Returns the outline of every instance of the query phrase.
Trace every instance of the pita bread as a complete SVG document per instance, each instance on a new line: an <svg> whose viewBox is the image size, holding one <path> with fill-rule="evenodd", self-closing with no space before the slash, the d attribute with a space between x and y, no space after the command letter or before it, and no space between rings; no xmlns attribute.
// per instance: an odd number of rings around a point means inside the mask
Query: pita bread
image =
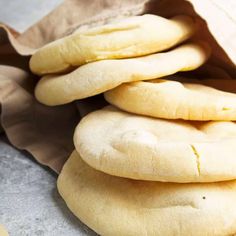
<svg viewBox="0 0 236 236"><path fill-rule="evenodd" d="M153 118L127 113L110 106L104 109L93 112L84 117L78 125L74 134L74 141L75 147L81 156L83 160L96 169L112 175L135 179L182 183L193 182L211 182L229 180L236 178L236 163L235 159L236 147L236 124L233 122L194 122L179 120L169 120Z"/></svg>
<svg viewBox="0 0 236 236"><path fill-rule="evenodd" d="M100 235L108 235L117 236L124 235L135 236L139 235L158 236L191 236L189 235L199 236L208 235L213 236L234 235L236 232L236 181L205 184L179 184L144 181L138 181L111 176L95 170L85 164L76 152L73 152L71 156L64 166L62 171L58 179L58 189L61 195L72 212L82 221L94 230Z"/></svg>
<svg viewBox="0 0 236 236"><path fill-rule="evenodd" d="M0 236L8 236L9 235L5 228L0 224Z"/></svg>
<svg viewBox="0 0 236 236"><path fill-rule="evenodd" d="M105 97L108 102L126 111L149 116L168 119L179 119L204 121L211 120L226 120L224 121L236 120L236 94L226 92L212 88L222 86L222 88L233 84L234 91L236 91L236 80L196 80L188 79L176 81L171 80L172 77L167 77L168 80L164 79L157 79L149 81L143 81L123 84L118 87L106 92Z"/></svg>
<svg viewBox="0 0 236 236"><path fill-rule="evenodd" d="M169 20L155 15L146 14L148 15L130 17L121 21L81 31L80 29L71 35L55 41L39 49L32 57L30 61L30 67L33 72L40 75L50 73L62 72L71 68L72 67L81 65L92 61L106 59L135 57L149 54L167 49L191 37L196 30L196 24L195 20L187 16L177 16Z"/></svg>
<svg viewBox="0 0 236 236"><path fill-rule="evenodd" d="M180 46L168 52L160 53L137 58L118 60L106 60L90 63L82 66L69 74L61 75L51 75L43 77L38 83L36 87L35 94L36 98L42 103L48 105L58 105L67 103L77 99L89 97L104 92L121 84L121 83L134 81L145 80L161 77L181 71L192 70L202 65L207 59L209 55L209 48L205 43L199 42L197 43L191 43Z"/></svg>

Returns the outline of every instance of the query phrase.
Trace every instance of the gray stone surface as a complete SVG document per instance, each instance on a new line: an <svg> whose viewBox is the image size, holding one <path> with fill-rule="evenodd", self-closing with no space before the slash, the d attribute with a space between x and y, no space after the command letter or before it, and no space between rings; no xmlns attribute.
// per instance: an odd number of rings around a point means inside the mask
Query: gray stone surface
<svg viewBox="0 0 236 236"><path fill-rule="evenodd" d="M19 32L23 32L42 18L61 3L64 1L62 0L23 0L0 0L0 22L3 22L7 24L18 31Z"/></svg>
<svg viewBox="0 0 236 236"><path fill-rule="evenodd" d="M7 229L11 236L60 236L97 235L83 224L69 211L64 202L58 193L56 187L56 181L57 175L50 170L36 163L30 155L16 149L11 146L4 135L0 135L0 224L3 224Z"/></svg>

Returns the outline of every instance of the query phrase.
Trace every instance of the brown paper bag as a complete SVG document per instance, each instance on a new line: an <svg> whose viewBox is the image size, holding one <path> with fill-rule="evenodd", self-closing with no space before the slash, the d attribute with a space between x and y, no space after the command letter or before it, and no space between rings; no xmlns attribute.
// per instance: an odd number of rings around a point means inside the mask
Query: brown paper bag
<svg viewBox="0 0 236 236"><path fill-rule="evenodd" d="M87 27L107 23L115 18L119 18L146 13L151 13L160 15L166 17L170 17L177 14L187 14L198 18L200 23L200 29L195 37L207 40L213 48L213 53L207 65L204 66L195 72L202 76L218 76L236 78L235 61L236 63L236 44L234 39L236 34L236 24L231 11L228 11L226 5L231 9L230 4L233 4L233 0L226 1L220 0L213 1L209 0L202 1L196 0L188 0L190 1L178 0L174 1L170 0L148 0L99 0L95 1L91 0L86 1L80 0L66 0L66 1L35 25L22 34L17 33L17 29L13 30L4 25L0 26L3 32L0 36L0 88L1 118L2 125L11 143L18 148L29 151L40 163L48 166L57 172L60 171L65 161L73 149L73 142L72 140L74 128L82 116L95 109L102 107L105 103L101 95L95 98L84 99L67 105L55 107L47 107L37 102L33 95L34 86L38 78L29 72L28 64L29 56L38 48L49 42L69 34L79 27Z"/></svg>

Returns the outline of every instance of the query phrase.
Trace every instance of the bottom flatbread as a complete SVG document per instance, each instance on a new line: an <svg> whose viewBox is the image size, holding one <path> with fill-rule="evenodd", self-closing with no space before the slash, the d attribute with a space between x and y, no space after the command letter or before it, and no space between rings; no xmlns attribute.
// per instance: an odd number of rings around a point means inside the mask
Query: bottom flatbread
<svg viewBox="0 0 236 236"><path fill-rule="evenodd" d="M9 235L6 229L0 224L0 236L9 236Z"/></svg>
<svg viewBox="0 0 236 236"><path fill-rule="evenodd" d="M206 184L183 184L165 183L133 180L111 176L95 170L90 167L82 161L78 154L74 151L69 159L63 168L58 180L58 189L71 211L82 221L94 230L99 234L103 235L121 236L119 235L132 236L142 235L153 236L166 236L173 235L177 236L228 235L234 235L236 231L236 181L232 181Z"/></svg>

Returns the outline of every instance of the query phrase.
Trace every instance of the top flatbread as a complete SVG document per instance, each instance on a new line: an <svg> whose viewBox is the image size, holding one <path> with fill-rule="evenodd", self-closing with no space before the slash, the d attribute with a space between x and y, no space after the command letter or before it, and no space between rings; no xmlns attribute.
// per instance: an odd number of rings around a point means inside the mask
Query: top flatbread
<svg viewBox="0 0 236 236"><path fill-rule="evenodd" d="M64 75L52 75L44 76L38 83L35 90L35 97L42 103L48 105L58 105L67 103L75 100L92 96L106 91L126 82L145 80L162 77L168 75L181 71L193 70L199 67L208 59L210 52L208 45L202 42L195 42L182 45L176 48L166 52L153 54L148 56L127 59L115 60L104 60L86 64L72 72Z"/></svg>
<svg viewBox="0 0 236 236"><path fill-rule="evenodd" d="M61 72L66 70L73 66L78 66L91 61L115 58L124 58L140 56L149 54L167 49L191 37L196 29L196 22L191 18L187 16L176 16L170 20L154 15L150 15L146 15L130 17L122 21L93 28L81 32L81 31L76 32L71 35L55 41L38 50L32 57L30 61L30 67L33 72L40 75L50 73Z"/></svg>
<svg viewBox="0 0 236 236"><path fill-rule="evenodd" d="M236 94L222 91L223 90L234 92L236 92L236 80L224 80L216 79L196 80L185 78L181 78L177 81L173 81L171 76L164 79L158 79L147 81L136 82L123 84L105 93L105 97L107 101L123 110L139 114L168 119L179 119L204 121L211 120L236 120Z"/></svg>
<svg viewBox="0 0 236 236"><path fill-rule="evenodd" d="M107 236L214 236L224 236L235 235L236 231L236 181L225 182L206 184L181 184L165 183L145 181L138 181L111 176L95 170L84 163L76 152L73 152L71 156L64 166L58 180L58 189L60 193L73 213L82 221L94 230L100 235Z"/></svg>
<svg viewBox="0 0 236 236"><path fill-rule="evenodd" d="M169 182L209 182L229 180L236 178L236 124L232 122L194 122L179 120L170 120L153 118L127 113L110 106L101 110L90 113L81 120L76 129L74 135L74 141L75 147L84 161L94 168L112 175L136 179L162 181Z"/></svg>

